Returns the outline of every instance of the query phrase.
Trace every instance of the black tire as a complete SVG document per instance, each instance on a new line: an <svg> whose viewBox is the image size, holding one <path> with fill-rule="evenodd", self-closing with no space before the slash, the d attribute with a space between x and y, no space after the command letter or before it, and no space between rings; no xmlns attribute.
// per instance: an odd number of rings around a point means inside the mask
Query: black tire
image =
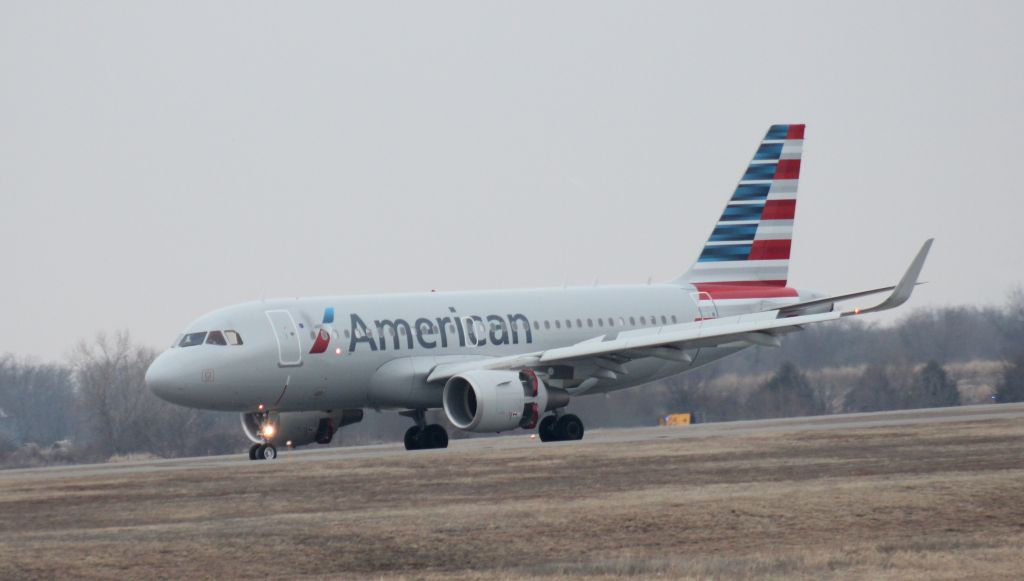
<svg viewBox="0 0 1024 581"><path fill-rule="evenodd" d="M252 460L257 460L257 452L260 446L260 444L254 444L250 447L249 452L249 459Z"/></svg>
<svg viewBox="0 0 1024 581"><path fill-rule="evenodd" d="M262 455L262 459L269 460L273 460L277 458L277 450L272 444L268 444L263 447L261 457Z"/></svg>
<svg viewBox="0 0 1024 581"><path fill-rule="evenodd" d="M265 460L265 452L266 444L257 444L255 454L255 459L260 460Z"/></svg>
<svg viewBox="0 0 1024 581"><path fill-rule="evenodd" d="M559 418L555 427L555 431L560 440L582 440L584 433L584 427L582 422L576 415L570 414L566 414Z"/></svg>
<svg viewBox="0 0 1024 581"><path fill-rule="evenodd" d="M404 437L404 442L406 450L416 450L421 449L422 445L421 436L421 429L417 426L412 426L407 431Z"/></svg>
<svg viewBox="0 0 1024 581"><path fill-rule="evenodd" d="M447 448L449 439L447 432L444 427L438 424L432 424L427 426L423 431L420 438L424 449L442 449Z"/></svg>
<svg viewBox="0 0 1024 581"><path fill-rule="evenodd" d="M538 428L538 435L542 442L557 441L558 439L555 428L557 417L550 415L544 417L541 421Z"/></svg>

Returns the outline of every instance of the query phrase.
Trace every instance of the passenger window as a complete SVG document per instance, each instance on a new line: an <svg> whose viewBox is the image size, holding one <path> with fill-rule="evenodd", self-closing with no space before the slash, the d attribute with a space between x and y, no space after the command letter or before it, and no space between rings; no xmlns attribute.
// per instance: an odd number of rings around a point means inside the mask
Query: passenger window
<svg viewBox="0 0 1024 581"><path fill-rule="evenodd" d="M556 329L560 329L561 327L561 323L558 319L557 321L556 319L555 324Z"/></svg>
<svg viewBox="0 0 1024 581"><path fill-rule="evenodd" d="M667 320L666 316L662 315L661 317L661 321L663 325L667 324Z"/></svg>
<svg viewBox="0 0 1024 581"><path fill-rule="evenodd" d="M621 327L623 327L626 325L624 317L619 317L618 321L618 325Z"/></svg>
<svg viewBox="0 0 1024 581"><path fill-rule="evenodd" d="M604 323L602 318L598 318L597 321L598 327L603 327Z"/></svg>
<svg viewBox="0 0 1024 581"><path fill-rule="evenodd" d="M535 320L534 322L533 320L533 326L534 330L539 330L539 322Z"/></svg>
<svg viewBox="0 0 1024 581"><path fill-rule="evenodd" d="M587 324L588 328L592 328L593 326L593 319L588 318L587 320Z"/></svg>
<svg viewBox="0 0 1024 581"><path fill-rule="evenodd" d="M178 345L180 347L187 347L202 344L207 334L206 332L198 332L184 335Z"/></svg>
<svg viewBox="0 0 1024 581"><path fill-rule="evenodd" d="M640 319L640 324L641 326L645 326L646 325L646 321L645 317L641 316Z"/></svg>
<svg viewBox="0 0 1024 581"><path fill-rule="evenodd" d="M630 317L629 320L631 326L635 326L636 324L634 317Z"/></svg>
<svg viewBox="0 0 1024 581"><path fill-rule="evenodd" d="M226 346L227 342L223 334L219 331L213 331L208 334L206 341L206 344L213 345L222 345Z"/></svg>
<svg viewBox="0 0 1024 581"><path fill-rule="evenodd" d="M242 345L243 343L242 339L236 331L232 330L225 330L224 333L226 337L228 344L233 346L238 345Z"/></svg>
<svg viewBox="0 0 1024 581"><path fill-rule="evenodd" d="M551 329L550 328L550 322L546 320L544 322L544 328L547 330Z"/></svg>
<svg viewBox="0 0 1024 581"><path fill-rule="evenodd" d="M673 324L677 323L677 319L676 315L672 315L671 318L671 320Z"/></svg>

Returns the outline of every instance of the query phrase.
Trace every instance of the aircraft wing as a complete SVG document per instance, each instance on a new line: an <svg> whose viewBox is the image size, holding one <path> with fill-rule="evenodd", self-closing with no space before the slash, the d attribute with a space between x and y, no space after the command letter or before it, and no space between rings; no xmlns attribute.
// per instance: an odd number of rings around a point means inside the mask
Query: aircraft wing
<svg viewBox="0 0 1024 581"><path fill-rule="evenodd" d="M773 310L667 326L611 333L572 345L512 356L439 364L428 375L428 382L442 381L458 374L479 369L494 370L560 365L579 366L597 370L595 377L607 377L608 373L624 373L623 363L643 357L653 357L686 363L691 359L686 350L731 344L776 346L780 344L780 335L798 330L808 325L866 313L882 311L900 306L910 298L932 243L927 240L900 281L882 302L870 308L792 316L788 307ZM877 293L878 289L861 293L852 293L854 297Z"/></svg>

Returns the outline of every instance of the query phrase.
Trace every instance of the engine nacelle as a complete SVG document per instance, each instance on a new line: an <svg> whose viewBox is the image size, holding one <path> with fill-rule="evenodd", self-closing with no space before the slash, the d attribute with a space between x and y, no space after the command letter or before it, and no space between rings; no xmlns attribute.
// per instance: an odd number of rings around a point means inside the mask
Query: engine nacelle
<svg viewBox="0 0 1024 581"><path fill-rule="evenodd" d="M451 377L445 385L442 397L444 410L448 420L459 429L476 432L498 432L518 428L531 429L536 426L544 412L567 405L570 395L563 389L547 387L530 368L519 371L492 371L484 370L468 372Z"/></svg>
<svg viewBox="0 0 1024 581"><path fill-rule="evenodd" d="M252 442L261 443L268 441L276 446L288 445L296 447L312 443L327 444L331 442L336 431L343 426L361 422L364 412L360 409L344 410L331 413L319 412L294 412L270 413L266 422L261 423L260 415L255 413L241 413L241 422L246 435ZM271 431L266 428L267 424L272 426ZM261 437L272 431L269 437Z"/></svg>

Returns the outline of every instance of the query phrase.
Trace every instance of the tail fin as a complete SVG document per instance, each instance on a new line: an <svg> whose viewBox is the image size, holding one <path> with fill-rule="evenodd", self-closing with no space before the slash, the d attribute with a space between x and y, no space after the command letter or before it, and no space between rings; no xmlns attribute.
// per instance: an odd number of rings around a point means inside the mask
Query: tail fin
<svg viewBox="0 0 1024 581"><path fill-rule="evenodd" d="M706 286L761 286L786 287L788 280L788 269L805 124L771 125L695 264L674 282Z"/></svg>

